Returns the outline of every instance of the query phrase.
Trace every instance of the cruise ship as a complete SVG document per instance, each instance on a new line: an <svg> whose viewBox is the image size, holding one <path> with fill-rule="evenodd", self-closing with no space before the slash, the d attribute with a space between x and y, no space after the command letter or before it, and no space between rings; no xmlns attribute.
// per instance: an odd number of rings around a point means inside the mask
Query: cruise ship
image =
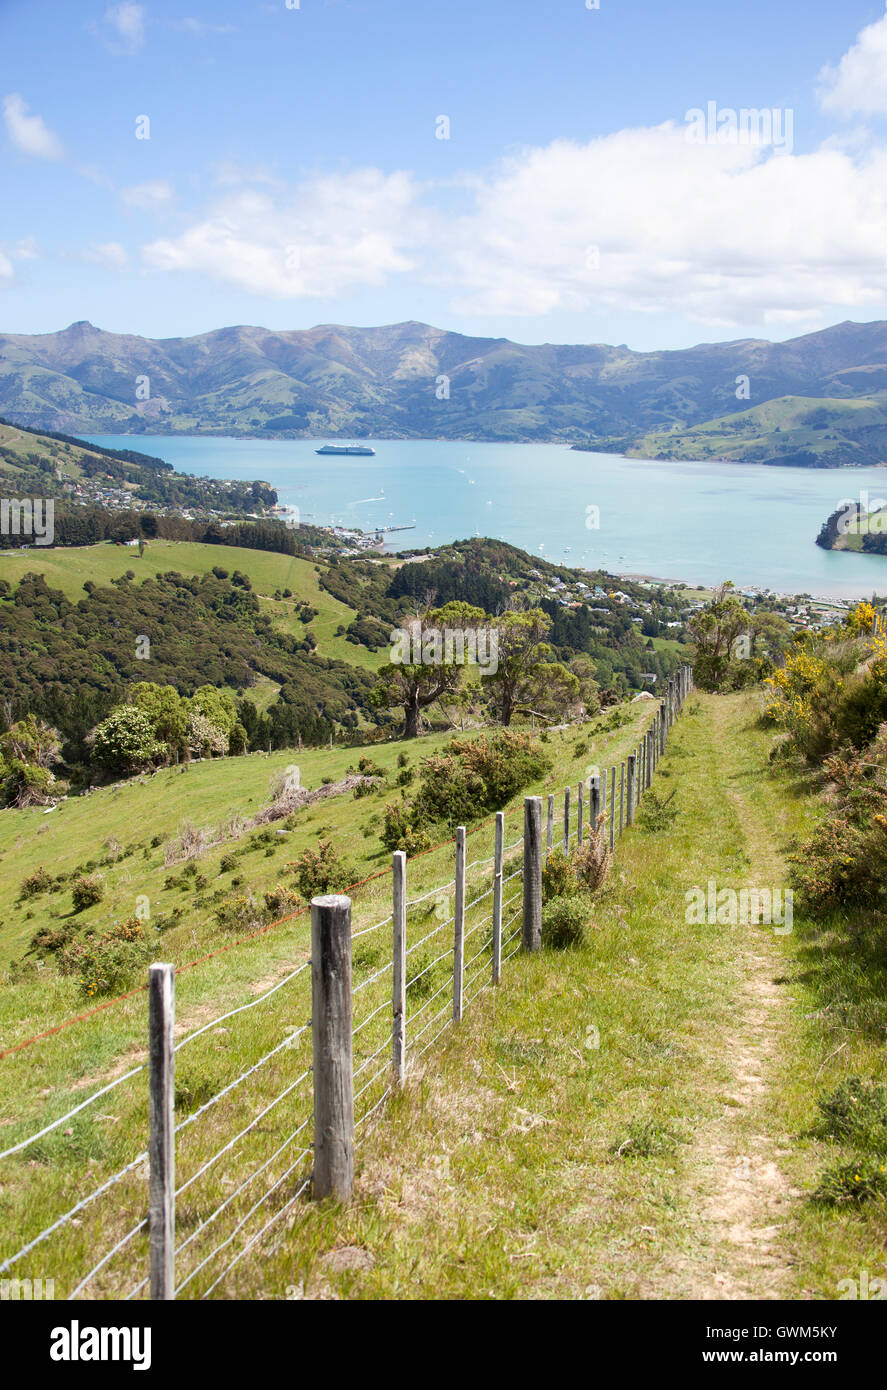
<svg viewBox="0 0 887 1390"><path fill-rule="evenodd" d="M316 450L317 455L375 456L375 450L371 446L353 445L326 445Z"/></svg>

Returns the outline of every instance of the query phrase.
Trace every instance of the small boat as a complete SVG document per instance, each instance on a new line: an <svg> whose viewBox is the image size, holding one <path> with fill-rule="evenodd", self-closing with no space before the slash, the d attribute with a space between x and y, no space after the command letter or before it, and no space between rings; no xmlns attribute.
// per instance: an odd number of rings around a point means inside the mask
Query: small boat
<svg viewBox="0 0 887 1390"><path fill-rule="evenodd" d="M354 444L355 445L325 445L315 451L319 455L375 456L375 451L373 447Z"/></svg>

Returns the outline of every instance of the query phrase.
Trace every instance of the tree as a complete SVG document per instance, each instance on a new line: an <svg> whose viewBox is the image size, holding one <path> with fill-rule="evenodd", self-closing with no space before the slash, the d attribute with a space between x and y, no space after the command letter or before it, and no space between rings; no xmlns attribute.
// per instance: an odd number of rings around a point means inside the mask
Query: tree
<svg viewBox="0 0 887 1390"><path fill-rule="evenodd" d="M141 682L130 688L130 702L149 716L154 737L166 746L170 758L177 758L188 748L189 718L188 703L181 698L174 687L150 682Z"/></svg>
<svg viewBox="0 0 887 1390"><path fill-rule="evenodd" d="M716 692L729 684L727 676L733 661L751 655L751 619L745 608L731 592L733 585L728 582L719 587L711 603L690 618L688 628L695 645L693 668L694 681L702 689ZM741 645L737 647L737 638L748 636L747 650Z"/></svg>
<svg viewBox="0 0 887 1390"><path fill-rule="evenodd" d="M23 807L43 804L67 790L67 784L56 779L51 769L52 764L59 760L60 738L57 731L29 714L25 719L14 724L0 739L0 794L3 804Z"/></svg>
<svg viewBox="0 0 887 1390"><path fill-rule="evenodd" d="M487 618L482 610L460 601L454 601L436 609L432 608L392 636L393 645L390 655L390 664L381 671L377 685L371 696L371 702L378 707L402 706L404 711L404 739L418 736L422 711L443 696L451 696L461 685L465 667L466 637L484 626ZM462 660L457 638L462 635Z"/></svg>
<svg viewBox="0 0 887 1390"><path fill-rule="evenodd" d="M596 714L601 707L600 688L597 678L597 669L593 660L585 654L579 654L570 661L570 670L577 680L579 688L578 697L582 704L586 715L590 717Z"/></svg>
<svg viewBox="0 0 887 1390"><path fill-rule="evenodd" d="M226 736L230 734L237 720L236 703L232 692L209 685L203 685L195 691L194 695L186 702L189 711L203 716Z"/></svg>
<svg viewBox="0 0 887 1390"><path fill-rule="evenodd" d="M700 688L716 692L737 689L759 681L771 670L791 641L791 628L780 615L767 611L750 614L730 591L732 587L728 582L718 589L711 604L691 618L688 627L696 646L693 665L695 681Z"/></svg>
<svg viewBox="0 0 887 1390"><path fill-rule="evenodd" d="M188 720L188 732L187 736L189 750L202 756L223 755L227 754L229 747L228 735L204 715L195 710L191 710Z"/></svg>
<svg viewBox="0 0 887 1390"><path fill-rule="evenodd" d="M502 724L507 727L516 711L531 713L536 707L533 702L545 699L545 682L549 680L559 688L561 700L569 690L572 701L578 697L580 681L559 663L552 662L553 649L546 640L552 625L552 619L540 608L506 613L495 621L497 637L497 670L488 677Z"/></svg>
<svg viewBox="0 0 887 1390"><path fill-rule="evenodd" d="M124 705L116 708L91 736L94 759L109 770L127 772L138 771L163 759L167 753L166 745L156 738L152 719L147 711L134 705Z"/></svg>

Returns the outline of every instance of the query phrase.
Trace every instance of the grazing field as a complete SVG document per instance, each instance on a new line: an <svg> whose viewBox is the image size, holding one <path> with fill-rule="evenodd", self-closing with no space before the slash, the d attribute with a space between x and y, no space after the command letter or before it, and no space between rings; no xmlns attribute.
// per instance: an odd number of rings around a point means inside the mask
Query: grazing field
<svg viewBox="0 0 887 1390"><path fill-rule="evenodd" d="M783 886L793 837L807 833L821 811L812 785L769 764L773 735L759 723L760 696L691 695L656 776L652 813L624 834L584 946L510 959L500 988L476 995L459 1027L449 1027L395 1095L359 1148L355 1200L348 1206L302 1202L213 1288L217 1267L198 1273L182 1295L233 1298L836 1298L842 1281L882 1275L887 1222L883 1200L827 1206L813 1198L826 1170L852 1159L853 1148L823 1131L817 1102L847 1080L882 1076L887 972L854 962L853 937L794 918L793 929L687 921L687 894L695 887ZM163 954L177 961L178 1030L191 1031L254 999L246 1026L209 1027L177 1067L177 1107L186 1115L303 1020L310 996L286 988L259 1000L308 958L308 920L297 917L238 945L200 919L163 937ZM6 1058L0 1147L29 1133L144 1058L145 996L140 993ZM138 1151L147 1129L143 1073L105 1103L6 1163L0 1201L3 1229L26 1235ZM201 816L255 805L279 760L253 757L155 777L156 787L108 789L85 802L77 835L98 843L110 820L128 826L127 795L156 796L172 827L185 807ZM87 1264L138 1219L138 1191L123 1186L116 1202L85 1219L51 1253L58 1288L68 1292ZM321 835L320 816L363 873L384 870L388 857L359 828L374 799L329 799L292 832L280 858ZM622 757L633 746L650 706L640 702L629 725L587 743L576 728L549 735L552 789ZM0 1046L7 1047L77 1007L68 981L47 982L43 991L26 982L5 989ZM182 1143L186 1172L194 1169L311 1054L303 1051L258 1084L257 1095L228 1099ZM236 1151L217 1173L212 1192L178 1204L181 1237L198 1239L213 1209L244 1176ZM354 893L356 934L390 911L390 879L385 873ZM408 865L411 897L445 882L452 871L451 845ZM140 1235L122 1272L109 1265L91 1289L92 1296L125 1293L145 1258ZM383 930L356 943L356 980L386 958ZM305 781L343 772L349 753L303 756ZM135 859L126 891L133 892L163 871ZM481 826L469 842L470 861L489 854L490 826ZM247 872L260 885L278 866L259 851ZM520 797L506 815L506 844L520 834ZM674 789L674 816L657 819L656 806ZM403 745L372 750L388 768ZM272 1214L296 1188L292 1178L264 1214ZM407 747L411 758L445 741L429 739ZM54 828L60 854L74 822ZM184 971L186 953L199 957L223 951ZM264 1144L275 1144L276 1125L264 1124ZM200 866L214 874L213 853Z"/></svg>
<svg viewBox="0 0 887 1390"><path fill-rule="evenodd" d="M302 638L307 628L296 615L296 606L307 601L319 614L307 625L316 637L318 654L375 671L386 655L335 636L338 626L347 627L356 617L355 611L322 589L318 583L318 568L313 562L279 553L227 546L155 540L149 543L140 559L137 548L110 542L86 547L69 547L46 550L36 547L23 552L0 554L0 578L16 584L23 574L36 571L44 575L48 586L60 589L73 602L83 597L83 585L88 579L102 586L131 569L139 580L173 570L188 576L208 574L217 565L231 572L238 569L250 576L255 593L265 602L276 627ZM294 598L273 600L275 590L292 589Z"/></svg>
<svg viewBox="0 0 887 1390"><path fill-rule="evenodd" d="M2 939L9 954L40 924L55 899L62 914L70 913L69 893L38 897L32 910L14 902L20 875L45 862L61 866L105 847L110 830L117 836L175 833L185 817L195 825L218 825L233 813L251 814L268 799L268 781L296 755L256 756L192 765L187 772L160 772L152 779L97 791L50 814L10 811L0 814L0 845L7 895ZM177 900L187 910L182 922L164 932L156 953L177 965L177 1014L179 1031L191 1030L269 989L307 958L309 923L303 914L245 938L217 924L178 889L166 889L162 847L149 845L102 869L109 895L85 913L98 927L114 914L128 916L138 895L149 897L152 919ZM5 1081L0 1116L0 1148L25 1137L143 1059L146 1036L146 995L140 991L0 1059ZM23 1153L5 1161L0 1210L6 1232L33 1231L63 1208L87 1177L94 1181L132 1157L145 1138L146 1099L142 1075L119 1091L102 1115L92 1110ZM296 827L270 844L258 840L236 866L255 894L281 881L286 860L328 836L354 867L355 879L380 874L354 893L354 928L356 933L390 913L390 855L378 845L378 818L385 792L369 797L333 796L298 813ZM299 1024L305 999L284 993L252 1016L252 1026L223 1041L212 1032L196 1045L181 1076L183 1101L218 1090L227 1072L255 1059L289 1025ZM0 993L0 1052L89 1010L73 979L47 972L8 985ZM550 733L547 746L553 765L543 789L558 790L589 775L591 766L624 759L651 718L650 701L632 706L629 719L620 729L595 735L591 726ZM69 1289L96 1239L122 1232L134 1213L125 1205L69 1231L54 1256L58 1276ZM421 895L452 877L453 846L447 843L409 863L410 894ZM316 787L322 776L339 778L361 750L303 753L301 763L303 786ZM441 735L371 748L372 756L388 771L404 752L412 763L453 737ZM221 865L222 844L200 856L197 865L211 887L233 881ZM469 858L489 857L493 828L486 823L471 833ZM517 797L506 813L506 842L518 839L522 828L522 797ZM220 1109L219 1121L238 1116L235 1110ZM434 898L421 909L434 920ZM202 1141L211 1144L217 1132L210 1129ZM473 891L480 881L475 871L469 884ZM111 1281L104 1291L121 1291Z"/></svg>
<svg viewBox="0 0 887 1390"><path fill-rule="evenodd" d="M823 1135L816 1101L850 1077L884 1078L885 970L865 973L851 946L795 917L794 932L780 936L767 926L687 925L684 893L694 885L782 885L791 836L807 830L819 811L808 788L769 769L770 733L758 727L758 696L691 696L656 776L677 789L678 817L670 831L630 830L623 839L587 945L575 951L518 957L500 990L487 992L413 1078L363 1153L352 1208L306 1211L266 1258L231 1274L223 1296L331 1298L836 1299L848 1286L839 1281L884 1278L887 1213L883 1200L831 1209L812 1200L824 1170L851 1156L850 1148Z"/></svg>

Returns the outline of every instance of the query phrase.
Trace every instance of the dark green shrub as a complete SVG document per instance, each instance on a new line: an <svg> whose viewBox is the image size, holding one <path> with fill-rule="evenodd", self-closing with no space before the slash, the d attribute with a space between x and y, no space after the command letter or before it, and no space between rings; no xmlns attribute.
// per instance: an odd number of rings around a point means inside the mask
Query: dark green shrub
<svg viewBox="0 0 887 1390"><path fill-rule="evenodd" d="M887 1199L887 1158L869 1155L858 1155L849 1161L833 1166L824 1172L812 1199L816 1204L835 1207L861 1204L872 1199Z"/></svg>
<svg viewBox="0 0 887 1390"><path fill-rule="evenodd" d="M857 1077L844 1078L833 1091L817 1100L817 1105L821 1115L820 1132L838 1141L852 1144L856 1148L869 1149L881 1154L887 1154L887 1085Z"/></svg>
<svg viewBox="0 0 887 1390"><path fill-rule="evenodd" d="M218 925L228 930L239 931L254 928L263 924L263 913L250 894L228 897L214 912Z"/></svg>
<svg viewBox="0 0 887 1390"><path fill-rule="evenodd" d="M40 866L29 874L22 882L20 886L20 898L26 898L34 896L49 889L53 881L51 876L44 867Z"/></svg>
<svg viewBox="0 0 887 1390"><path fill-rule="evenodd" d="M134 917L108 930L100 937L91 937L62 948L58 953L59 973L77 976L80 990L87 997L120 993L131 985L136 976L151 959L152 949L146 941L141 923Z"/></svg>
<svg viewBox="0 0 887 1390"><path fill-rule="evenodd" d="M74 884L72 891L72 899L75 912L80 912L102 900L105 892L104 884L100 876L96 875L78 877Z"/></svg>
<svg viewBox="0 0 887 1390"><path fill-rule="evenodd" d="M570 858L562 849L552 849L544 859L542 873L542 891L543 903L575 893L577 889L577 884Z"/></svg>
<svg viewBox="0 0 887 1390"><path fill-rule="evenodd" d="M409 856L430 847L431 841L427 832L417 827L415 809L403 802L386 805L381 836L383 846L392 852L402 849Z"/></svg>
<svg viewBox="0 0 887 1390"><path fill-rule="evenodd" d="M341 858L330 840L319 841L317 850L308 849L289 867L295 875L302 897L308 900L317 895L340 892L354 882L356 875L355 870Z"/></svg>
<svg viewBox="0 0 887 1390"><path fill-rule="evenodd" d="M576 895L553 898L542 907L542 945L547 948L561 950L579 946L584 942L589 915L589 906L586 900Z"/></svg>
<svg viewBox="0 0 887 1390"><path fill-rule="evenodd" d="M279 885L264 893L264 900L267 910L273 917L277 917L294 912L300 905L300 899L298 894L285 886Z"/></svg>

